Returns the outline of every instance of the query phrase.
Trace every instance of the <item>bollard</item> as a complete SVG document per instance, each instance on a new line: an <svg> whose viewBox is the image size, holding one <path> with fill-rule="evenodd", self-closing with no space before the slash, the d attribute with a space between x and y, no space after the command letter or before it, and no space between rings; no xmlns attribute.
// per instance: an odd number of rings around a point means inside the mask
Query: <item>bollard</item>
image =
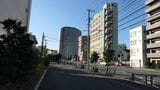
<svg viewBox="0 0 160 90"><path fill-rule="evenodd" d="M134 73L132 73L132 82L134 82Z"/></svg>
<svg viewBox="0 0 160 90"><path fill-rule="evenodd" d="M153 76L150 76L150 81L152 87L153 84Z"/></svg>
<svg viewBox="0 0 160 90"><path fill-rule="evenodd" d="M147 75L145 75L145 82L147 86Z"/></svg>

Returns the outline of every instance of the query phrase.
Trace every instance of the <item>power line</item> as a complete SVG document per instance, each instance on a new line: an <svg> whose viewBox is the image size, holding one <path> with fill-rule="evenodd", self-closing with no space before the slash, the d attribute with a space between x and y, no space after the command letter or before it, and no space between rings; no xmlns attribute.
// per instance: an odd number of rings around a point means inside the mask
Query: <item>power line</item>
<svg viewBox="0 0 160 90"><path fill-rule="evenodd" d="M58 40L49 36L45 36L48 38L54 40Z"/></svg>
<svg viewBox="0 0 160 90"><path fill-rule="evenodd" d="M140 15L132 19L131 19L124 23L120 25L119 26L119 27L124 25L125 24L126 24L133 21L134 20L135 20L140 17L146 15L146 13L144 13ZM160 15L160 13L157 14L152 16L153 17L148 17L147 19L149 19L157 16ZM146 19L146 18L144 19L145 21Z"/></svg>
<svg viewBox="0 0 160 90"><path fill-rule="evenodd" d="M130 2L130 1L130 0L126 0L124 1L129 1L129 2L128 2L125 3L125 2L121 5L124 6ZM122 0L120 0L122 1L124 0ZM123 6L123 8L124 8L124 7Z"/></svg>
<svg viewBox="0 0 160 90"><path fill-rule="evenodd" d="M128 26L121 29L118 30L120 31L124 30L130 27L141 23L145 21L147 19L143 19L143 20L137 22L133 24L129 25Z"/></svg>
<svg viewBox="0 0 160 90"><path fill-rule="evenodd" d="M78 41L71 41L65 40L67 41L63 40L60 40L52 38L53 37L45 36L48 38L54 40L56 40L52 42L57 42L61 41L66 42L80 42ZM49 40L50 41L52 40ZM47 41L48 41L48 40L47 40Z"/></svg>
<svg viewBox="0 0 160 90"><path fill-rule="evenodd" d="M137 19L138 18L142 17L143 16L147 14L145 13L142 14L137 16L136 17L129 20L124 23L120 24L119 27L124 25L132 21Z"/></svg>
<svg viewBox="0 0 160 90"><path fill-rule="evenodd" d="M96 11L98 8L99 7L101 6L99 4L103 3L105 1L103 0L102 1L98 0L96 1L100 1L100 3L96 4L97 6L92 10Z"/></svg>
<svg viewBox="0 0 160 90"><path fill-rule="evenodd" d="M134 5L134 2L136 2L137 0L133 0L132 2L128 3L129 4L122 8L123 9L118 11L118 12L121 12L122 10L125 10L128 9L129 6L132 7ZM131 4L132 6L130 6ZM135 4L137 4L135 3ZM132 5L133 4L133 5Z"/></svg>
<svg viewBox="0 0 160 90"><path fill-rule="evenodd" d="M88 5L88 9L89 8L93 8L97 5L98 1L101 1L99 0L95 0L92 2L91 3L90 7ZM94 10L95 10L96 9L94 9Z"/></svg>
<svg viewBox="0 0 160 90"><path fill-rule="evenodd" d="M146 7L144 6L146 5L143 6L139 8L133 12L124 17L119 20L119 22L126 19L127 18L131 15L136 13L140 10Z"/></svg>
<svg viewBox="0 0 160 90"><path fill-rule="evenodd" d="M60 42L58 41L46 40L49 42L55 43L56 42Z"/></svg>

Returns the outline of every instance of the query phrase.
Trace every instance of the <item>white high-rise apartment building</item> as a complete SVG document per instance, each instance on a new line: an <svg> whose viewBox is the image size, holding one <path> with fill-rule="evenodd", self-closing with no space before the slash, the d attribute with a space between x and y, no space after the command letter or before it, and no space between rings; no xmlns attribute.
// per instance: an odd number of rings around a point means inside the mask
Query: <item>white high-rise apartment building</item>
<svg viewBox="0 0 160 90"><path fill-rule="evenodd" d="M144 32L145 30L145 26L139 26L130 30L130 67L140 67L140 68L145 66L146 57L145 52L146 54L145 47L145 42L144 44L145 36Z"/></svg>
<svg viewBox="0 0 160 90"><path fill-rule="evenodd" d="M91 55L93 52L97 52L99 54L100 58L103 58L103 53L105 49L110 49L115 51L115 56L113 57L117 58L118 41L118 7L117 3L113 3L114 2L110 3L107 3L104 5L102 10L94 16L91 22L91 25L90 30L91 28L90 35L90 49Z"/></svg>
<svg viewBox="0 0 160 90"><path fill-rule="evenodd" d="M31 1L33 0L0 0L0 21L4 21L4 20L9 18L12 19L16 19L23 22L21 23L28 28L27 29L28 31L29 23L30 16L31 6ZM4 34L5 33L2 29L2 26L0 26L0 34Z"/></svg>
<svg viewBox="0 0 160 90"><path fill-rule="evenodd" d="M153 67L155 66L160 68L160 0L146 0L146 5L147 21L147 25L146 30L147 36L146 34L147 50L147 61L149 65L147 66Z"/></svg>

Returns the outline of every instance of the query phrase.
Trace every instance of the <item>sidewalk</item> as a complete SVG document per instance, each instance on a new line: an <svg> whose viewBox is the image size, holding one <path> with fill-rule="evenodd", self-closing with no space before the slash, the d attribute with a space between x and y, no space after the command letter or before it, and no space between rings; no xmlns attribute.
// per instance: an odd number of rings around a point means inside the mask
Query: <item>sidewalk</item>
<svg viewBox="0 0 160 90"><path fill-rule="evenodd" d="M158 69L154 69L140 68L134 68L119 66L121 67L117 67L118 70L125 71L129 73L133 73L142 74L152 75L156 76L160 76L160 70Z"/></svg>

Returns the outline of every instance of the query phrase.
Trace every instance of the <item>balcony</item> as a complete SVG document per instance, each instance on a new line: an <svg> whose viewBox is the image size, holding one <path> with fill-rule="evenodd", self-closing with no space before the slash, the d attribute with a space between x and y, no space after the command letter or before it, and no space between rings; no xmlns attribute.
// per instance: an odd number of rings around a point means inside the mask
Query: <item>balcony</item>
<svg viewBox="0 0 160 90"><path fill-rule="evenodd" d="M112 34L108 34L107 37L108 38L112 36Z"/></svg>
<svg viewBox="0 0 160 90"><path fill-rule="evenodd" d="M104 31L111 30L113 31L113 27L111 26L104 29L106 30Z"/></svg>
<svg viewBox="0 0 160 90"><path fill-rule="evenodd" d="M106 15L105 20L105 21L109 21L109 19Z"/></svg>
<svg viewBox="0 0 160 90"><path fill-rule="evenodd" d="M110 34L110 30L105 30L105 31L106 36L109 32Z"/></svg>
<svg viewBox="0 0 160 90"><path fill-rule="evenodd" d="M160 43L150 43L152 44L147 44L147 48L156 48L160 47Z"/></svg>
<svg viewBox="0 0 160 90"><path fill-rule="evenodd" d="M155 1L153 0L146 0L145 4L147 5Z"/></svg>
<svg viewBox="0 0 160 90"><path fill-rule="evenodd" d="M112 35L112 32L110 31L108 31L104 34L108 35Z"/></svg>
<svg viewBox="0 0 160 90"><path fill-rule="evenodd" d="M113 11L109 9L105 11L105 15L108 15L113 13Z"/></svg>
<svg viewBox="0 0 160 90"><path fill-rule="evenodd" d="M109 26L106 22L105 25L106 28Z"/></svg>
<svg viewBox="0 0 160 90"><path fill-rule="evenodd" d="M148 13L160 7L160 2L155 3L153 6L149 6L149 8L146 8L146 12Z"/></svg>
<svg viewBox="0 0 160 90"><path fill-rule="evenodd" d="M153 15L148 17L147 20L148 22L156 19L160 17L160 12L157 13Z"/></svg>
<svg viewBox="0 0 160 90"><path fill-rule="evenodd" d="M153 24L147 24L147 25L146 29L149 30L154 29L160 27L160 21L158 22L157 22Z"/></svg>
<svg viewBox="0 0 160 90"><path fill-rule="evenodd" d="M111 44L114 42L112 41L107 42L110 44Z"/></svg>
<svg viewBox="0 0 160 90"><path fill-rule="evenodd" d="M147 58L158 58L159 57L160 59L160 53L148 53L147 56Z"/></svg>
<svg viewBox="0 0 160 90"><path fill-rule="evenodd" d="M147 35L146 39L152 39L160 37L160 32L156 32L158 33L154 33Z"/></svg>
<svg viewBox="0 0 160 90"><path fill-rule="evenodd" d="M113 24L113 21L111 20L106 23Z"/></svg>

